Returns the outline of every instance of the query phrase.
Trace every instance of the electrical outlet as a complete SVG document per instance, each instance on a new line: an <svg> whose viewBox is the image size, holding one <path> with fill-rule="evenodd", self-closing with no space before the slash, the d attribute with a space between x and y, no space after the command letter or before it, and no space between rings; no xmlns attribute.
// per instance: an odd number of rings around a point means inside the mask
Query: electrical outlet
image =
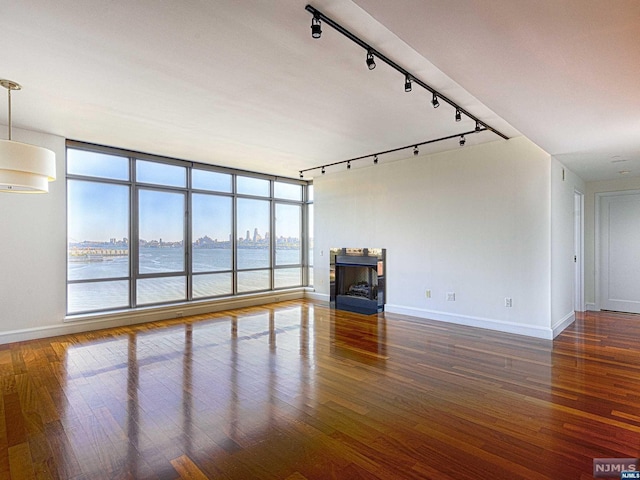
<svg viewBox="0 0 640 480"><path fill-rule="evenodd" d="M447 301L455 301L455 292L447 292Z"/></svg>
<svg viewBox="0 0 640 480"><path fill-rule="evenodd" d="M425 294L426 298L431 298L431 290L429 289L427 289Z"/></svg>
<svg viewBox="0 0 640 480"><path fill-rule="evenodd" d="M505 307L512 307L513 305L512 298L508 297L505 297Z"/></svg>
<svg viewBox="0 0 640 480"><path fill-rule="evenodd" d="M184 317L184 313L183 311L179 311L177 312L176 313L176 318L180 318Z"/></svg>

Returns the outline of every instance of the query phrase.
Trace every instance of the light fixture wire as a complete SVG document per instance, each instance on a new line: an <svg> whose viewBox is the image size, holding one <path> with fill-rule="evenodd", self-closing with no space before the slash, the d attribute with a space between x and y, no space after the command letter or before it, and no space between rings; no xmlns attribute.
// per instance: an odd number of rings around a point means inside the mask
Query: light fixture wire
<svg viewBox="0 0 640 480"><path fill-rule="evenodd" d="M0 80L0 85L7 89L8 105L8 140L11 141L12 139L12 97L11 92L14 90L21 90L22 86L17 83L9 80Z"/></svg>

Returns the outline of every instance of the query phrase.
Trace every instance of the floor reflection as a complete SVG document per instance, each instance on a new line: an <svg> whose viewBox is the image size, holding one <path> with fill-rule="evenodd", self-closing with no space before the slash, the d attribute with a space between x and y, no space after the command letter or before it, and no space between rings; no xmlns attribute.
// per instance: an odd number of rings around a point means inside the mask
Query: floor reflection
<svg viewBox="0 0 640 480"><path fill-rule="evenodd" d="M388 359L387 350L387 327L386 320L383 315L357 315L358 320L353 322L354 315L351 315L349 321L337 314L331 319L331 350L332 354L371 365L383 367Z"/></svg>
<svg viewBox="0 0 640 480"><path fill-rule="evenodd" d="M66 353L66 394L68 398L66 417L73 420L73 429L81 424L87 435L75 438L79 446L74 448L86 473L96 479L107 472L107 478L131 475L135 478L146 478L153 475L170 476L177 474L170 462L186 453L191 458L206 451L209 456L232 454L260 443L281 420L283 409L302 408L313 403L314 380L310 372L315 338L312 306L297 306L247 315L232 314L212 320L206 318L152 330L145 329L81 346L70 346ZM103 440L111 444L108 458L101 457L100 451ZM95 431L103 431L106 438L96 435ZM115 421L102 423L105 416Z"/></svg>
<svg viewBox="0 0 640 480"><path fill-rule="evenodd" d="M5 461L0 463L0 478L7 478L7 462L12 478L135 479L222 478L226 479L423 478L590 478L593 458L636 457L640 443L640 350L636 347L640 324L635 316L601 312L582 315L553 342L391 314L367 316L340 312L304 300L118 329L15 344L0 352L0 367L6 378L0 404ZM27 462L34 475L13 474Z"/></svg>

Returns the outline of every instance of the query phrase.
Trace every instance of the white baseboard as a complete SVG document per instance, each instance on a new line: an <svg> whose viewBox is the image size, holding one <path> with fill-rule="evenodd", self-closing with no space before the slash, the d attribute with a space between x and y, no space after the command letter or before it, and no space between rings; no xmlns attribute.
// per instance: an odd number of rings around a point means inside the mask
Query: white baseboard
<svg viewBox="0 0 640 480"><path fill-rule="evenodd" d="M262 305L275 302L305 298L305 289L290 290L270 292L259 294L241 296L213 301L186 303L175 305L159 307L152 307L109 313L99 313L66 317L62 323L54 325L0 332L0 344L4 344L96 330L100 329L133 325L147 322L171 319L187 316L210 313L231 309Z"/></svg>
<svg viewBox="0 0 640 480"><path fill-rule="evenodd" d="M553 334L553 338L554 338L575 321L575 312L570 312L552 327Z"/></svg>
<svg viewBox="0 0 640 480"><path fill-rule="evenodd" d="M326 294L319 293L314 291L306 291L305 294L305 298L307 298L315 300L329 303L330 301L330 295Z"/></svg>
<svg viewBox="0 0 640 480"><path fill-rule="evenodd" d="M392 313L407 315L419 318L427 319L480 328L488 329L502 332L522 335L549 340L553 339L553 330L549 328L527 325L512 322L508 322L492 319L462 315L457 315L448 313L389 304L385 305L385 311Z"/></svg>
<svg viewBox="0 0 640 480"><path fill-rule="evenodd" d="M184 316L212 313L224 310L262 305L275 302L305 298L329 303L330 295L308 290L297 289L289 291L281 291L237 297L206 302L189 303L160 307L152 307L119 312L72 316L65 318L62 324L0 332L0 344L4 344L23 341L130 325L176 318ZM567 315L555 325L553 329L478 317L459 315L391 304L387 304L384 310L393 313L475 327L545 339L552 339L576 319L573 313ZM593 304L587 304L588 309Z"/></svg>

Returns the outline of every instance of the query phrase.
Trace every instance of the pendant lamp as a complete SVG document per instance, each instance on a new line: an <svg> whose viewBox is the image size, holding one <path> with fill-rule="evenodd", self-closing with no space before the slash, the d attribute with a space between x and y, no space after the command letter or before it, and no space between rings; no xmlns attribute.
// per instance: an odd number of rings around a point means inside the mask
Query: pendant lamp
<svg viewBox="0 0 640 480"><path fill-rule="evenodd" d="M48 149L24 143L17 142L12 140L11 91L20 90L21 86L15 82L8 80L0 79L0 85L8 90L8 140L0 140L0 192L13 193L48 193L48 182L54 181L56 176L55 159L55 153Z"/></svg>

